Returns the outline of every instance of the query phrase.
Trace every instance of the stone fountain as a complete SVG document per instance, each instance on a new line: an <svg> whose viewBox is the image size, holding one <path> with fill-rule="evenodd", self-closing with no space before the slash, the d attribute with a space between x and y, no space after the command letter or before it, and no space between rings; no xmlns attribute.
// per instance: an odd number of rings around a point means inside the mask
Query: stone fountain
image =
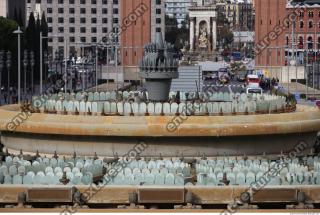
<svg viewBox="0 0 320 215"><path fill-rule="evenodd" d="M149 99L152 101L167 101L169 97L169 93L171 85L172 79L178 78L178 59L174 58L174 52L173 45L164 42L162 36L162 32L157 32L156 39L155 43L150 43L145 46L145 54L140 64L140 77L146 80L146 87L149 94Z"/></svg>

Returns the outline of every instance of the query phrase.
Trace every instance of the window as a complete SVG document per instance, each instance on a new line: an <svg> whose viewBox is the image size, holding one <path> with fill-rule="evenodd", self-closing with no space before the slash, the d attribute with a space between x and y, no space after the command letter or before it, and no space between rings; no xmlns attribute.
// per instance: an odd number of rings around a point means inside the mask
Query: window
<svg viewBox="0 0 320 215"><path fill-rule="evenodd" d="M51 9L53 8L47 8L47 13L50 14L51 14L53 10Z"/></svg>
<svg viewBox="0 0 320 215"><path fill-rule="evenodd" d="M156 14L161 14L161 9L156 9Z"/></svg>
<svg viewBox="0 0 320 215"><path fill-rule="evenodd" d="M108 9L107 8L103 8L102 10L102 14L107 14L108 13Z"/></svg>
<svg viewBox="0 0 320 215"><path fill-rule="evenodd" d="M96 43L97 42L97 38L96 37L92 37L91 40L92 43Z"/></svg>
<svg viewBox="0 0 320 215"><path fill-rule="evenodd" d="M75 28L74 27L70 27L69 30L70 33L75 33Z"/></svg>
<svg viewBox="0 0 320 215"><path fill-rule="evenodd" d="M74 43L75 41L75 37L70 37L69 40L69 42Z"/></svg>
<svg viewBox="0 0 320 215"><path fill-rule="evenodd" d="M159 5L161 5L161 0L156 0L156 4Z"/></svg>
<svg viewBox="0 0 320 215"><path fill-rule="evenodd" d="M48 17L47 20L48 23L52 23L52 17Z"/></svg>
<svg viewBox="0 0 320 215"><path fill-rule="evenodd" d="M69 18L69 23L75 23L75 19L76 18L73 17Z"/></svg>
<svg viewBox="0 0 320 215"><path fill-rule="evenodd" d="M97 13L97 9L95 8L91 8L91 12L92 14L96 14Z"/></svg>
<svg viewBox="0 0 320 215"><path fill-rule="evenodd" d="M313 22L311 21L309 21L309 26L308 24L309 28L313 28Z"/></svg>
<svg viewBox="0 0 320 215"><path fill-rule="evenodd" d="M75 2L75 0L69 0L69 4L74 4Z"/></svg>
<svg viewBox="0 0 320 215"><path fill-rule="evenodd" d="M113 22L114 24L118 24L119 21L118 18L113 18Z"/></svg>
<svg viewBox="0 0 320 215"><path fill-rule="evenodd" d="M313 49L313 39L310 35L308 38L308 49Z"/></svg>
<svg viewBox="0 0 320 215"><path fill-rule="evenodd" d="M80 41L83 43L87 42L86 41L86 37L80 37Z"/></svg>
<svg viewBox="0 0 320 215"><path fill-rule="evenodd" d="M304 12L302 11L299 12L299 17L304 17Z"/></svg>
<svg viewBox="0 0 320 215"><path fill-rule="evenodd" d="M86 0L80 0L80 4L86 4Z"/></svg>
<svg viewBox="0 0 320 215"><path fill-rule="evenodd" d="M86 13L86 9L85 8L81 8L80 11L81 14L85 14Z"/></svg>
<svg viewBox="0 0 320 215"><path fill-rule="evenodd" d="M52 33L53 30L52 27L48 27L48 32L51 33Z"/></svg>
<svg viewBox="0 0 320 215"><path fill-rule="evenodd" d="M102 23L104 24L108 23L108 18L102 18Z"/></svg>
<svg viewBox="0 0 320 215"><path fill-rule="evenodd" d="M102 0L102 4L104 5L108 4L108 1L106 0Z"/></svg>
<svg viewBox="0 0 320 215"><path fill-rule="evenodd" d="M52 0L47 0L47 4L52 4Z"/></svg>
<svg viewBox="0 0 320 215"><path fill-rule="evenodd" d="M108 28L104 27L102 29L103 34L104 33L108 33Z"/></svg>
<svg viewBox="0 0 320 215"><path fill-rule="evenodd" d="M118 4L118 0L113 0L113 4Z"/></svg>
<svg viewBox="0 0 320 215"><path fill-rule="evenodd" d="M69 8L69 12L70 14L74 14L75 13L75 9L73 8Z"/></svg>
<svg viewBox="0 0 320 215"><path fill-rule="evenodd" d="M91 18L91 23L93 23L93 24L97 23L97 19L95 18Z"/></svg>
<svg viewBox="0 0 320 215"><path fill-rule="evenodd" d="M96 27L92 27L91 29L91 33L97 33L97 28Z"/></svg>
<svg viewBox="0 0 320 215"><path fill-rule="evenodd" d="M157 27L156 30L156 32L161 32L161 28Z"/></svg>
<svg viewBox="0 0 320 215"><path fill-rule="evenodd" d="M61 42L59 43L64 42L64 38L63 37L59 37L58 40L58 42Z"/></svg>
<svg viewBox="0 0 320 215"><path fill-rule="evenodd" d="M161 18L156 18L156 24L161 24Z"/></svg>
<svg viewBox="0 0 320 215"><path fill-rule="evenodd" d="M64 33L64 28L62 27L58 27L58 32L60 33Z"/></svg>
<svg viewBox="0 0 320 215"><path fill-rule="evenodd" d="M64 4L64 0L58 0L58 4Z"/></svg>
<svg viewBox="0 0 320 215"><path fill-rule="evenodd" d="M64 8L58 8L58 13L60 14L64 13Z"/></svg>
<svg viewBox="0 0 320 215"><path fill-rule="evenodd" d="M86 18L82 18L84 17L80 18L80 23L85 24L86 22Z"/></svg>
<svg viewBox="0 0 320 215"><path fill-rule="evenodd" d="M91 4L97 4L97 1L95 0L91 0Z"/></svg>
<svg viewBox="0 0 320 215"><path fill-rule="evenodd" d="M308 13L308 17L312 18L314 14L313 11L309 11Z"/></svg>
<svg viewBox="0 0 320 215"><path fill-rule="evenodd" d="M81 27L80 29L80 33L86 33L86 28L85 27Z"/></svg>
<svg viewBox="0 0 320 215"><path fill-rule="evenodd" d="M300 21L300 28L303 28L304 26L304 22L302 21Z"/></svg>
<svg viewBox="0 0 320 215"><path fill-rule="evenodd" d="M60 17L58 19L58 23L64 23L64 18Z"/></svg>
<svg viewBox="0 0 320 215"><path fill-rule="evenodd" d="M118 14L118 8L114 8L113 11L114 14Z"/></svg>

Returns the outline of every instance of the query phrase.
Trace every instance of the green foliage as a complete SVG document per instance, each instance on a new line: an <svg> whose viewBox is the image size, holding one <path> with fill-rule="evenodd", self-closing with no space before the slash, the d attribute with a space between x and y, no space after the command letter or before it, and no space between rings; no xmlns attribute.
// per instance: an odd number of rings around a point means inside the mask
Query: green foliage
<svg viewBox="0 0 320 215"><path fill-rule="evenodd" d="M16 46L17 43L15 38L17 37L12 33L19 27L15 21L7 19L3 17L0 17L0 50L8 50L13 51Z"/></svg>
<svg viewBox="0 0 320 215"><path fill-rule="evenodd" d="M175 17L171 18L167 16L166 17L166 29L165 33L166 41L171 43L175 45L176 49L178 49L178 50L182 49L189 38L189 30L187 26L187 21L182 22L181 24L182 24L181 28L178 28L178 23L176 18Z"/></svg>

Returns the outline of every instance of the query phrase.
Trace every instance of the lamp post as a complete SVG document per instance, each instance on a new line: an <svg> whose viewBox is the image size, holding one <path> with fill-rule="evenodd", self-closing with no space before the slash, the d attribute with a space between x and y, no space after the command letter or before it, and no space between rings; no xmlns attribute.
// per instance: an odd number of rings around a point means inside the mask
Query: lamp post
<svg viewBox="0 0 320 215"><path fill-rule="evenodd" d="M26 88L26 75L28 63L28 53L26 49L24 52L23 64L24 68L24 99L26 100L27 95Z"/></svg>
<svg viewBox="0 0 320 215"><path fill-rule="evenodd" d="M4 62L3 59L3 53L4 55L3 51L0 51L0 96L2 93L2 77L3 63ZM1 95L0 97L0 106L1 104Z"/></svg>
<svg viewBox="0 0 320 215"><path fill-rule="evenodd" d="M33 51L30 52L30 56L31 72L31 80L32 92L32 96L34 92L34 68L35 64L34 53Z"/></svg>
<svg viewBox="0 0 320 215"><path fill-rule="evenodd" d="M2 77L3 63L3 51L0 51L0 95L2 92ZM1 96L0 98L0 106L1 104Z"/></svg>
<svg viewBox="0 0 320 215"><path fill-rule="evenodd" d="M20 103L21 97L21 93L20 89L21 85L21 34L24 33L20 30L20 26L18 26L18 29L12 33L19 35L18 36L18 104ZM8 83L9 85L9 82Z"/></svg>
<svg viewBox="0 0 320 215"><path fill-rule="evenodd" d="M9 50L7 53L7 58L6 63L7 67L8 79L7 87L9 88L7 88L8 94L8 103L10 103L10 76L11 60L11 53Z"/></svg>
<svg viewBox="0 0 320 215"><path fill-rule="evenodd" d="M43 90L42 92L43 86L43 52L42 54L43 46L43 40L46 39L59 37L57 35L49 36L46 37L42 35L42 32L40 32L40 94L42 94Z"/></svg>

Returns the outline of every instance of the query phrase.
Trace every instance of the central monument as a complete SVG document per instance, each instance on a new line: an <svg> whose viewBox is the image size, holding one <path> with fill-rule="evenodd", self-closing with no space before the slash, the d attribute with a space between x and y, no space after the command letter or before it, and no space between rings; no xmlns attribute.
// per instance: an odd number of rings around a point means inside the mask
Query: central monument
<svg viewBox="0 0 320 215"><path fill-rule="evenodd" d="M190 27L190 42L189 47L190 55L200 58L203 60L210 60L213 56L215 54L217 41L217 26L216 21L217 17L216 6L215 1L211 0L203 1L205 0L198 0L193 6L189 7Z"/></svg>
<svg viewBox="0 0 320 215"><path fill-rule="evenodd" d="M170 44L163 41L162 35L161 31L156 34L156 39L155 43L151 43L145 46L145 54L140 64L140 77L146 79L146 87L149 94L149 99L152 101L168 101L169 95L172 79L178 78L178 60L174 56L174 46Z"/></svg>

